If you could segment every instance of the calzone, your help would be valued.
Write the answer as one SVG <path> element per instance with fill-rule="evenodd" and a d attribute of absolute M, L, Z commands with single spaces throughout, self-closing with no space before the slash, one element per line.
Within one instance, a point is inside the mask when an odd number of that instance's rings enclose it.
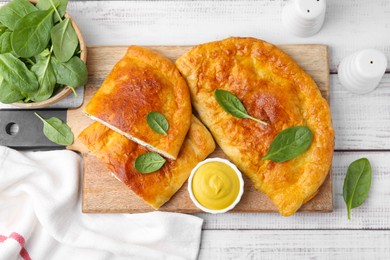
<path fill-rule="evenodd" d="M 188 178 L 192 169 L 199 162 L 206 158 L 215 148 L 215 144 L 211 135 L 204 125 L 194 116 L 192 116 L 190 128 L 178 156 L 176 160 L 167 160 L 163 167 L 155 172 L 147 174 L 142 174 L 134 168 L 134 160 L 140 155 L 149 151 L 146 148 L 136 143 L 105 126 L 97 122 L 94 123 L 88 127 L 79 135 L 79 139 L 86 145 L 115 177 L 129 187 L 132 191 L 155 209 L 157 209 L 165 203 L 175 194 Z"/>
<path fill-rule="evenodd" d="M 189 91 L 185 81 L 173 63 L 167 58 L 149 49 L 137 46 L 130 46 L 125 55 L 116 65 L 87 105 L 84 110 L 87 115 L 130 139 L 144 146 L 150 150 L 155 151 L 170 159 L 176 159 L 191 123 L 191 105 Z M 148 124 L 147 117 L 150 112 L 157 112 L 164 116 L 168 122 L 169 128 L 165 135 L 156 132 Z"/>
<path fill-rule="evenodd" d="M 273 45 L 258 39 L 250 38 L 229 38 L 224 40 L 200 45 L 193 48 L 179 58 L 176 62 L 177 67 L 185 78 L 189 87 L 193 106 L 204 124 L 208 127 L 218 144 L 226 154 L 252 181 L 256 188 L 268 195 L 283 216 L 293 215 L 302 205 L 313 197 L 325 179 L 331 167 L 334 143 L 334 132 L 332 127 L 330 110 L 327 102 L 321 95 L 319 90 L 312 78 L 306 73 L 285 53 Z M 285 129 L 294 126 L 308 126 L 313 134 L 313 140 L 308 150 L 292 160 L 280 163 L 262 159 L 267 152 L 276 135 Z M 267 126 L 249 119 L 242 119 L 235 117 L 223 110 L 214 97 L 214 92 L 217 88 L 229 91 L 239 98 L 250 115 L 266 122 Z"/>

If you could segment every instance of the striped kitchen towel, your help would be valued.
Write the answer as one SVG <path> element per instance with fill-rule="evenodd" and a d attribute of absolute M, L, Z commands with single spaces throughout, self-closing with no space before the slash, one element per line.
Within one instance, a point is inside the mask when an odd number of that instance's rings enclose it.
<path fill-rule="evenodd" d="M 92 259 L 97 260 L 102 259 L 196 259 L 198 254 L 203 220 L 197 217 L 183 214 L 158 212 L 139 214 L 83 214 L 81 210 L 80 195 L 81 158 L 78 154 L 67 150 L 43 152 L 19 152 L 6 147 L 0 146 L 0 259 L 68 259 Z"/>

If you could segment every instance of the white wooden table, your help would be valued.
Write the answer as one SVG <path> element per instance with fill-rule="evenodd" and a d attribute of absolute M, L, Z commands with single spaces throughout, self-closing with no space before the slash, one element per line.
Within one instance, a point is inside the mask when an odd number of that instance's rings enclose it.
<path fill-rule="evenodd" d="M 356 95 L 346 92 L 340 84 L 337 75 L 337 66 L 342 58 L 355 51 L 370 47 L 383 51 L 390 61 L 390 1 L 386 0 L 328 0 L 328 7 L 326 19 L 323 29 L 315 36 L 308 38 L 298 38 L 289 34 L 281 24 L 281 11 L 286 1 L 277 0 L 247 1 L 80 1 L 70 2 L 69 13 L 74 17 L 84 34 L 88 45 L 128 45 L 132 44 L 149 45 L 190 45 L 224 38 L 230 36 L 251 36 L 263 39 L 276 44 L 289 43 L 321 43 L 330 45 L 331 61 L 331 106 L 336 134 L 336 141 L 333 167 L 334 181 L 334 212 L 318 214 L 300 213 L 286 219 L 276 214 L 229 214 L 217 215 L 199 214 L 205 221 L 200 255 L 200 259 L 381 259 L 390 259 L 390 68 L 375 92 L 364 95 Z M 346 169 L 351 161 L 361 157 L 369 158 L 373 167 L 373 180 L 369 198 L 360 208 L 353 210 L 351 222 L 347 220 L 346 210 L 342 196 L 342 187 Z"/>

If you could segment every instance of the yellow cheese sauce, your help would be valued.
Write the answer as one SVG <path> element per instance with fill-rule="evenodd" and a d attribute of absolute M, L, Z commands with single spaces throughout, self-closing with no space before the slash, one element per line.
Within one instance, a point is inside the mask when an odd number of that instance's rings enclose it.
<path fill-rule="evenodd" d="M 228 165 L 222 162 L 209 162 L 200 166 L 196 171 L 193 177 L 192 184 L 192 191 L 197 201 L 206 208 L 213 210 L 220 210 L 228 207 L 234 203 L 240 191 L 240 181 L 235 171 Z"/>

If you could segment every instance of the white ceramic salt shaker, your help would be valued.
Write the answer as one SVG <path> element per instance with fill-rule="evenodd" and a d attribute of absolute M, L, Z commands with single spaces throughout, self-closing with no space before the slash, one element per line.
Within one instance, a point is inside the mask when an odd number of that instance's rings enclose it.
<path fill-rule="evenodd" d="M 326 0 L 290 0 L 283 9 L 282 14 L 282 22 L 285 27 L 293 34 L 300 37 L 308 37 L 313 35 L 317 33 L 321 28 L 324 22 L 326 10 Z"/>
<path fill-rule="evenodd" d="M 343 59 L 340 64 L 338 68 L 338 75 L 340 82 L 344 88 L 351 92 L 358 94 L 364 94 L 369 92 L 373 90 L 377 87 L 385 72 L 387 65 L 387 60 L 385 55 L 381 52 L 377 50 L 373 49 L 366 49 L 355 53 Z"/>

